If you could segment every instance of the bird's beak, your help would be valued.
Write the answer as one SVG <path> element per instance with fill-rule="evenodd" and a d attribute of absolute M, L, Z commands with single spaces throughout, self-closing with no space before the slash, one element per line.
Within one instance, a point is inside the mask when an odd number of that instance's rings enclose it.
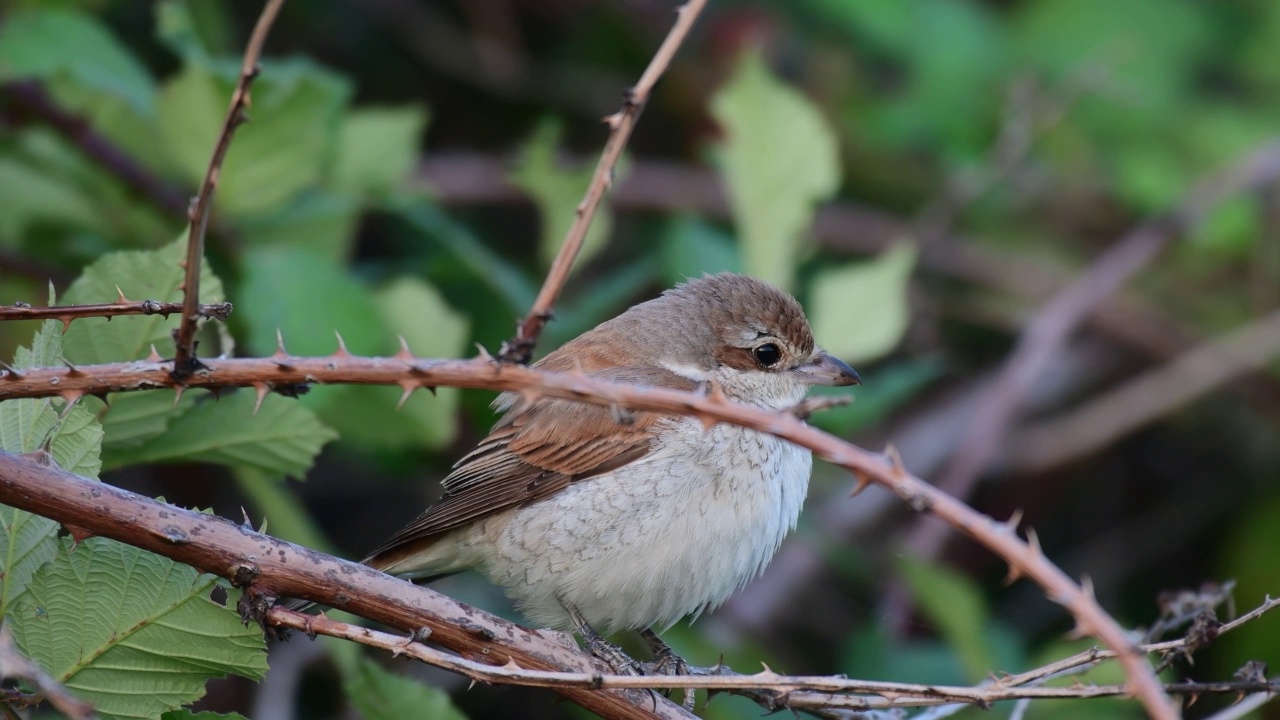
<path fill-rule="evenodd" d="M 794 371 L 801 377 L 802 381 L 810 385 L 839 386 L 860 385 L 861 381 L 857 372 L 844 362 L 825 352 L 820 351 L 810 363 L 797 367 Z"/>

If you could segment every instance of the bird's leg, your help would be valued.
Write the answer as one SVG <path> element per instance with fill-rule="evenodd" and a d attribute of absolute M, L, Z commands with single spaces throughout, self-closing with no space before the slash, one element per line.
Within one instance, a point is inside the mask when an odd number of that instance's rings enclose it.
<path fill-rule="evenodd" d="M 648 674 L 685 675 L 690 674 L 689 667 L 686 661 L 681 657 L 651 629 L 645 629 L 640 631 L 641 636 L 653 653 L 653 659 L 647 666 Z"/>
<path fill-rule="evenodd" d="M 683 675 L 691 675 L 689 664 L 668 645 L 649 627 L 639 632 L 653 654 L 653 660 L 643 666 L 646 674 Z M 694 706 L 696 697 L 695 690 L 691 688 L 685 688 L 682 706 L 687 710 L 692 711 Z"/>
<path fill-rule="evenodd" d="M 618 646 L 606 640 L 588 624 L 576 607 L 566 603 L 561 603 L 568 613 L 578 632 L 582 636 L 585 647 L 593 656 L 606 662 L 616 673 L 624 675 L 644 675 L 643 665 L 628 655 Z"/>

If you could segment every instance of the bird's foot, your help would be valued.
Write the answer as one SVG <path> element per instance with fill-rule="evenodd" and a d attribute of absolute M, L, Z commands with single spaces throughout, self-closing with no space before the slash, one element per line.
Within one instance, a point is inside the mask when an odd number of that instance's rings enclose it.
<path fill-rule="evenodd" d="M 668 645 L 651 629 L 646 629 L 639 632 L 653 653 L 653 660 L 643 664 L 643 670 L 645 674 L 654 675 L 669 675 L 680 676 L 693 674 L 687 662 Z M 692 712 L 696 697 L 694 688 L 684 688 L 683 707 Z"/>
<path fill-rule="evenodd" d="M 641 663 L 632 658 L 620 647 L 607 641 L 590 625 L 576 608 L 566 604 L 565 607 L 578 632 L 582 637 L 585 648 L 595 657 L 605 662 L 616 673 L 622 675 L 645 675 L 645 668 Z"/>

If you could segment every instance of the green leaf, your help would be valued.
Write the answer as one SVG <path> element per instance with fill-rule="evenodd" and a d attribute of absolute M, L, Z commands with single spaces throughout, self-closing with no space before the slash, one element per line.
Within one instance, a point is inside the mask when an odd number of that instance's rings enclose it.
<path fill-rule="evenodd" d="M 202 697 L 206 680 L 232 673 L 259 680 L 266 672 L 265 642 L 259 627 L 243 625 L 235 608 L 240 592 L 229 588 L 226 608 L 209 597 L 220 582 L 215 576 L 198 574 L 193 568 L 105 538 L 91 538 L 76 545 L 69 537 L 61 541 L 57 557 L 36 571 L 25 595 L 19 599 L 10 618 L 20 648 L 78 697 L 92 704 L 103 718 L 152 718 Z"/>
<path fill-rule="evenodd" d="M 266 63 L 252 90 L 251 121 L 238 129 L 225 159 L 216 201 L 219 211 L 233 216 L 266 212 L 282 204 L 302 190 L 318 184 L 330 162 L 342 110 L 351 92 L 346 80 L 302 59 Z M 164 86 L 159 101 L 161 140 L 188 182 L 195 184 L 202 181 L 230 101 L 236 75 L 230 64 L 218 72 L 204 65 L 190 64 Z"/>
<path fill-rule="evenodd" d="M 206 711 L 195 713 L 188 709 L 182 707 L 182 709 L 165 712 L 160 716 L 160 720 L 248 720 L 244 716 L 238 713 L 219 713 Z"/>
<path fill-rule="evenodd" d="M 386 448 L 420 447 L 437 449 L 449 445 L 457 435 L 457 410 L 461 393 L 455 388 L 439 388 L 434 395 L 426 391 L 414 392 L 396 412 L 401 393 L 399 387 L 366 387 L 348 386 L 327 394 L 320 412 L 344 439 L 369 447 Z M 463 353 L 470 337 L 470 327 L 465 317 L 453 310 L 436 290 L 417 278 L 401 277 L 375 292 L 374 301 L 387 325 L 395 333 L 405 338 L 412 350 L 433 357 L 453 357 Z"/>
<path fill-rule="evenodd" d="M 743 272 L 743 262 L 739 251 L 732 238 L 715 226 L 698 217 L 689 215 L 678 215 L 668 222 L 662 234 L 662 269 L 668 285 L 673 285 L 700 276 L 705 273 L 713 274 L 721 272 Z"/>
<path fill-rule="evenodd" d="M 107 92 L 126 101 L 137 111 L 146 115 L 154 114 L 154 86 L 150 75 L 142 64 L 94 17 L 66 10 L 47 9 L 14 12 L 0 26 L 0 81 L 28 79 L 52 80 L 65 75 L 83 85 Z"/>
<path fill-rule="evenodd" d="M 249 326 L 248 345 L 257 354 L 269 354 L 276 347 L 276 330 L 280 329 L 288 351 L 298 355 L 324 355 L 336 350 L 335 331 L 341 334 L 350 350 L 357 354 L 376 354 L 394 348 L 393 337 L 379 320 L 380 314 L 367 289 L 334 260 L 300 247 L 270 246 L 250 248 L 245 254 L 243 285 L 239 294 L 241 311 Z"/>
<path fill-rule="evenodd" d="M 311 411 L 296 401 L 273 394 L 266 395 L 257 414 L 253 413 L 256 396 L 250 391 L 238 391 L 225 396 L 220 400 L 207 399 L 172 421 L 166 433 L 135 449 L 118 451 L 120 463 L 141 463 L 179 460 L 186 461 L 203 461 L 256 468 L 269 472 L 300 477 L 306 473 L 323 444 L 335 438 L 336 434 L 320 422 Z"/>
<path fill-rule="evenodd" d="M 874 260 L 821 271 L 814 277 L 808 303 L 815 338 L 823 348 L 847 362 L 854 363 L 878 358 L 890 352 L 902 338 L 909 321 L 908 284 L 916 259 L 916 249 L 911 243 L 899 242 Z"/>
<path fill-rule="evenodd" d="M 84 304 L 114 302 L 117 298 L 117 286 L 129 300 L 181 301 L 182 269 L 179 264 L 186 258 L 186 235 L 172 243 L 156 250 L 115 252 L 104 256 L 84 270 L 68 289 L 62 301 L 66 304 Z M 176 313 L 168 318 L 160 315 L 128 316 L 111 319 L 93 318 L 78 320 L 69 327 L 64 338 L 67 359 L 78 364 L 130 361 L 147 357 L 152 344 L 164 351 L 172 342 L 172 331 L 177 328 L 180 319 Z M 221 282 L 204 263 L 201 269 L 200 298 L 202 303 L 222 302 L 225 298 Z"/>
<path fill-rule="evenodd" d="M 985 601 L 976 587 L 970 580 L 948 568 L 909 557 L 901 557 L 899 561 L 899 570 L 922 612 L 954 648 L 971 681 L 980 680 L 995 668 L 994 655 L 986 637 L 989 614 Z"/>
<path fill-rule="evenodd" d="M 732 78 L 712 99 L 712 112 L 726 135 L 720 150 L 721 170 L 727 184 L 734 218 L 742 243 L 744 262 L 747 272 L 787 289 L 792 281 L 800 242 L 811 221 L 815 204 L 836 192 L 840 181 L 839 153 L 835 137 L 813 103 L 772 75 L 758 52 L 744 53 Z"/>
<path fill-rule="evenodd" d="M 367 658 L 360 663 L 358 671 L 346 680 L 346 691 L 358 713 L 366 720 L 400 720 L 417 717 L 438 720 L 466 720 L 466 716 L 454 707 L 448 695 L 440 690 L 409 678 L 394 674 Z"/>
<path fill-rule="evenodd" d="M 426 109 L 418 105 L 396 108 L 363 108 L 348 112 L 342 122 L 339 133 L 337 154 L 329 178 L 330 184 L 336 189 L 358 193 L 390 190 L 407 179 L 417 164 L 420 139 L 428 120 Z"/>
<path fill-rule="evenodd" d="M 595 170 L 594 163 L 568 167 L 556 156 L 563 129 L 560 122 L 548 119 L 539 124 L 519 155 L 516 166 L 509 176 L 511 183 L 526 192 L 537 206 L 541 222 L 539 241 L 539 257 L 545 267 L 551 264 L 576 217 L 576 209 L 581 202 Z M 610 234 L 612 225 L 612 214 L 603 203 L 595 215 L 576 262 L 579 267 L 594 254 L 602 249 Z M 615 181 L 624 175 L 626 169 L 620 167 L 615 172 Z"/>
<path fill-rule="evenodd" d="M 349 258 L 362 208 L 359 199 L 352 194 L 317 190 L 304 191 L 286 205 L 277 208 L 268 214 L 246 218 L 239 228 L 245 245 L 287 245 L 305 249 L 332 263 L 341 264 Z"/>

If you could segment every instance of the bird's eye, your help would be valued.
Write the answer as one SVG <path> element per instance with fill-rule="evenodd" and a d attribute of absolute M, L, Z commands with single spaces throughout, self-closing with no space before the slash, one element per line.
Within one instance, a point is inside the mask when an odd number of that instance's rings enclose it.
<path fill-rule="evenodd" d="M 767 343 L 754 348 L 752 352 L 756 360 L 764 367 L 770 367 L 776 364 L 781 358 L 782 353 L 778 345 L 771 343 Z"/>

